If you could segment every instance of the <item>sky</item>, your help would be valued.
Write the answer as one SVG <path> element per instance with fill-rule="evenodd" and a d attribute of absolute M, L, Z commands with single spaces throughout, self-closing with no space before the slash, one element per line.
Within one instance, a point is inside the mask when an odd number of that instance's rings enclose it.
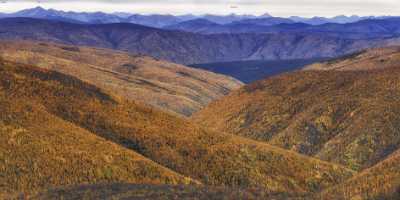
<path fill-rule="evenodd" d="M 309 17 L 318 16 L 330 17 L 340 15 L 378 16 L 385 15 L 400 16 L 400 0 L 0 0 L 0 12 L 11 13 L 23 9 L 39 6 L 46 8 L 50 8 L 67 11 L 85 11 L 89 12 L 100 11 L 111 13 L 112 12 L 125 12 L 145 14 L 171 14 L 175 15 L 190 14 L 194 14 L 198 15 L 205 14 L 212 14 L 225 15 L 233 13 L 238 14 L 246 14 L 261 15 L 265 13 L 280 17 L 297 16 Z"/>

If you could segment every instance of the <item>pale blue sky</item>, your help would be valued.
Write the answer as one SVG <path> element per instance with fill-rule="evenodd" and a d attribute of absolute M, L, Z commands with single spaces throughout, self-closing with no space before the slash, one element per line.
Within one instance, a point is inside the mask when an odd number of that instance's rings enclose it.
<path fill-rule="evenodd" d="M 190 13 L 195 14 L 203 14 L 207 13 L 214 14 L 228 14 L 232 13 L 241 14 L 252 14 L 259 15 L 267 12 L 275 16 L 283 16 L 283 17 L 295 15 L 308 17 L 317 16 L 334 16 L 343 14 L 347 15 L 351 15 L 355 14 L 364 16 L 369 15 L 400 15 L 400 0 L 85 0 L 81 1 L 77 0 L 0 0 L 7 3 L 0 3 L 0 12 L 11 12 L 40 5 L 45 8 L 53 8 L 58 10 L 117 12 L 117 11 L 148 14 L 186 14 Z"/>

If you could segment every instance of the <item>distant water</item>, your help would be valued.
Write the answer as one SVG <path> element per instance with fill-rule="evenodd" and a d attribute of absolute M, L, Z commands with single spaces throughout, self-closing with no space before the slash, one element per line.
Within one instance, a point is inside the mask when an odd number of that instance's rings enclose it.
<path fill-rule="evenodd" d="M 217 73 L 231 76 L 245 83 L 249 83 L 283 73 L 300 69 L 307 65 L 320 61 L 327 60 L 323 58 L 316 58 L 312 59 L 306 59 L 284 60 L 260 60 L 240 61 L 226 62 L 212 63 L 196 64 L 190 65 L 191 67 L 198 68 L 210 71 Z"/>

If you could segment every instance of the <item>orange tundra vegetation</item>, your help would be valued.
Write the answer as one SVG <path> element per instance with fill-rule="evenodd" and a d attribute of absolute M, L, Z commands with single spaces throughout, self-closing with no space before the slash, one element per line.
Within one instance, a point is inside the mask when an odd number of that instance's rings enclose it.
<path fill-rule="evenodd" d="M 106 49 L 73 46 L 51 43 L 22 41 L 0 41 L 0 54 L 4 59 L 18 63 L 31 65 L 46 69 L 50 69 L 79 78 L 102 89 L 116 94 L 143 104 L 147 104 L 159 109 L 182 116 L 189 116 L 194 112 L 198 111 L 210 102 L 227 94 L 232 90 L 236 89 L 243 85 L 241 82 L 233 78 L 202 70 L 196 69 L 141 55 L 133 55 L 125 52 Z"/>
<path fill-rule="evenodd" d="M 213 103 L 193 116 L 192 121 L 218 132 L 227 132 L 257 140 L 323 160 L 343 165 L 359 172 L 353 177 L 316 195 L 316 199 L 396 199 L 400 197 L 400 163 L 399 159 L 400 141 L 399 135 L 400 131 L 400 50 L 397 46 L 388 48 L 372 49 L 341 58 L 309 66 L 303 71 L 288 73 L 250 84 Z"/>
<path fill-rule="evenodd" d="M 1 168 L 2 176 L 0 191 L 5 194 L 20 191 L 30 192 L 55 186 L 75 185 L 85 183 L 118 182 L 135 183 L 193 184 L 199 183 L 214 186 L 247 187 L 258 187 L 269 193 L 283 193 L 304 195 L 319 191 L 342 182 L 352 176 L 354 172 L 342 166 L 322 161 L 285 150 L 267 144 L 220 132 L 216 132 L 201 128 L 185 119 L 133 102 L 109 93 L 75 78 L 52 71 L 1 60 L 0 75 L 0 118 L 1 132 L 5 139 L 0 142 Z"/>
<path fill-rule="evenodd" d="M 212 103 L 205 109 L 195 114 L 193 121 L 217 131 L 227 132 L 267 142 L 273 145 L 296 151 L 300 153 L 347 166 L 355 170 L 365 169 L 381 161 L 400 147 L 399 129 L 400 113 L 400 83 L 398 79 L 400 72 L 400 68 L 396 66 L 382 69 L 343 71 L 317 71 L 313 70 L 284 74 L 248 85 L 226 97 Z"/>

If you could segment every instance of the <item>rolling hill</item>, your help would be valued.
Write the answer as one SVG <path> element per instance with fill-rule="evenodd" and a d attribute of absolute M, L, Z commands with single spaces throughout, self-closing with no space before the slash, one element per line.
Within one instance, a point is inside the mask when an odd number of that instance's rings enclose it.
<path fill-rule="evenodd" d="M 38 99 L 63 99 L 74 98 L 82 100 L 93 99 L 110 103 L 114 101 L 111 97 L 103 93 L 99 89 L 70 77 L 57 73 L 28 67 L 24 67 L 11 63 L 0 61 L 0 133 L 2 138 L 0 144 L 0 194 L 27 192 L 34 192 L 51 187 L 86 183 L 120 182 L 158 184 L 187 184 L 196 182 L 162 166 L 139 154 L 107 140 L 50 112 L 43 101 Z"/>
<path fill-rule="evenodd" d="M 15 18 L 0 19 L 0 199 L 209 199 L 384 200 L 400 198 L 400 47 L 390 45 L 399 44 L 400 18 L 374 19 L 362 20 L 358 17 L 316 18 L 309 19 L 285 18 L 242 16 L 207 16 L 192 20 L 194 16 L 140 15 L 62 12 L 38 8 L 22 11 L 18 15 L 45 19 Z M 293 21 L 309 20 L 315 23 L 332 20 L 357 22 L 345 24 L 324 23 L 316 26 Z M 130 24 L 135 21 L 148 23 L 155 26 L 178 30 L 168 30 Z M 184 63 L 209 63 L 186 66 L 169 62 Z M 317 58 L 343 56 L 331 59 Z M 179 24 L 183 18 L 191 19 Z M 219 25 L 213 21 L 227 22 Z"/>
<path fill-rule="evenodd" d="M 34 196 L 30 199 L 57 199 L 61 198 L 66 199 L 80 199 L 84 198 L 88 199 L 111 199 L 115 200 L 124 199 L 159 200 L 180 200 L 184 199 L 213 200 L 228 199 L 232 200 L 237 199 L 237 200 L 244 199 L 250 200 L 265 199 L 284 199 L 284 196 L 277 194 L 269 194 L 265 193 L 261 190 L 253 189 L 230 188 L 220 187 L 210 187 L 187 185 L 180 185 L 176 186 L 166 185 L 153 185 L 121 184 L 97 184 L 95 185 L 85 185 L 62 188 L 49 189 L 49 190 Z"/>
<path fill-rule="evenodd" d="M 201 183 L 211 186 L 248 187 L 261 188 L 264 192 L 283 193 L 290 195 L 304 195 L 319 191 L 342 182 L 352 176 L 354 172 L 344 167 L 304 156 L 259 142 L 223 133 L 218 133 L 204 129 L 180 117 L 161 112 L 156 109 L 129 101 L 74 78 L 57 72 L 25 65 L 17 64 L 1 60 L 0 64 L 1 132 L 8 139 L 0 143 L 1 169 L 3 173 L 0 190 L 2 194 L 20 191 L 29 192 L 54 186 L 76 185 L 88 183 L 111 182 L 115 181 L 125 183 L 134 182 L 176 184 Z"/>
<path fill-rule="evenodd" d="M 361 172 L 352 178 L 339 185 L 328 189 L 315 196 L 316 198 L 335 199 L 366 199 L 389 200 L 398 199 L 400 196 L 400 151 L 398 150 L 383 161 L 372 167 Z"/>
<path fill-rule="evenodd" d="M 304 70 L 324 70 L 347 71 L 360 71 L 380 69 L 395 67 L 399 66 L 400 56 L 400 47 L 396 46 L 385 48 L 370 49 L 358 52 L 342 57 L 335 59 L 329 60 L 325 62 L 318 62 L 311 65 L 305 67 Z"/>
<path fill-rule="evenodd" d="M 309 70 L 284 74 L 250 84 L 211 104 L 207 107 L 194 115 L 193 121 L 217 131 L 226 132 L 259 140 L 277 146 L 292 150 L 324 160 L 341 164 L 356 170 L 366 169 L 380 162 L 400 148 L 399 128 L 400 105 L 399 101 L 400 91 L 398 79 L 400 72 L 399 62 L 397 53 L 393 53 L 394 48 L 383 50 L 372 50 L 353 58 L 354 55 L 342 61 L 335 60 L 330 63 L 351 63 L 359 58 L 360 62 L 357 70 L 347 71 L 338 71 L 334 70 L 324 71 Z M 361 58 L 366 57 L 374 52 L 384 52 L 389 53 L 373 57 L 368 61 Z M 389 63 L 380 67 L 381 58 Z M 372 68 L 365 62 L 371 62 L 378 65 Z M 365 66 L 365 70 L 359 70 Z"/>
<path fill-rule="evenodd" d="M 38 66 L 42 68 L 54 70 L 71 75 L 95 85 L 105 90 L 110 91 L 126 98 L 132 99 L 138 102 L 148 104 L 157 108 L 184 116 L 189 116 L 194 112 L 199 110 L 210 102 L 227 94 L 231 91 L 240 87 L 242 83 L 232 78 L 164 61 L 141 55 L 133 55 L 122 52 L 103 49 L 70 46 L 52 43 L 32 42 L 0 41 L 0 56 L 7 60 Z"/>
<path fill-rule="evenodd" d="M 114 49 L 126 51 L 137 54 L 143 54 L 178 63 L 188 64 L 222 62 L 244 60 L 282 60 L 293 59 L 326 58 L 335 57 L 370 47 L 386 46 L 393 44 L 399 44 L 396 29 L 398 22 L 394 19 L 390 21 L 372 21 L 379 29 L 387 27 L 382 31 L 373 31 L 368 29 L 369 23 L 361 23 L 357 30 L 364 28 L 363 31 L 355 31 L 345 32 L 349 29 L 342 31 L 340 26 L 336 27 L 336 31 L 330 26 L 324 27 L 326 31 L 314 30 L 287 32 L 283 30 L 292 29 L 283 25 L 279 28 L 283 31 L 270 33 L 215 34 L 207 35 L 159 29 L 126 23 L 112 24 L 78 24 L 49 20 L 25 18 L 8 18 L 0 20 L 0 39 L 11 39 L 36 40 L 61 43 Z M 296 28 L 299 24 L 293 24 Z"/>

